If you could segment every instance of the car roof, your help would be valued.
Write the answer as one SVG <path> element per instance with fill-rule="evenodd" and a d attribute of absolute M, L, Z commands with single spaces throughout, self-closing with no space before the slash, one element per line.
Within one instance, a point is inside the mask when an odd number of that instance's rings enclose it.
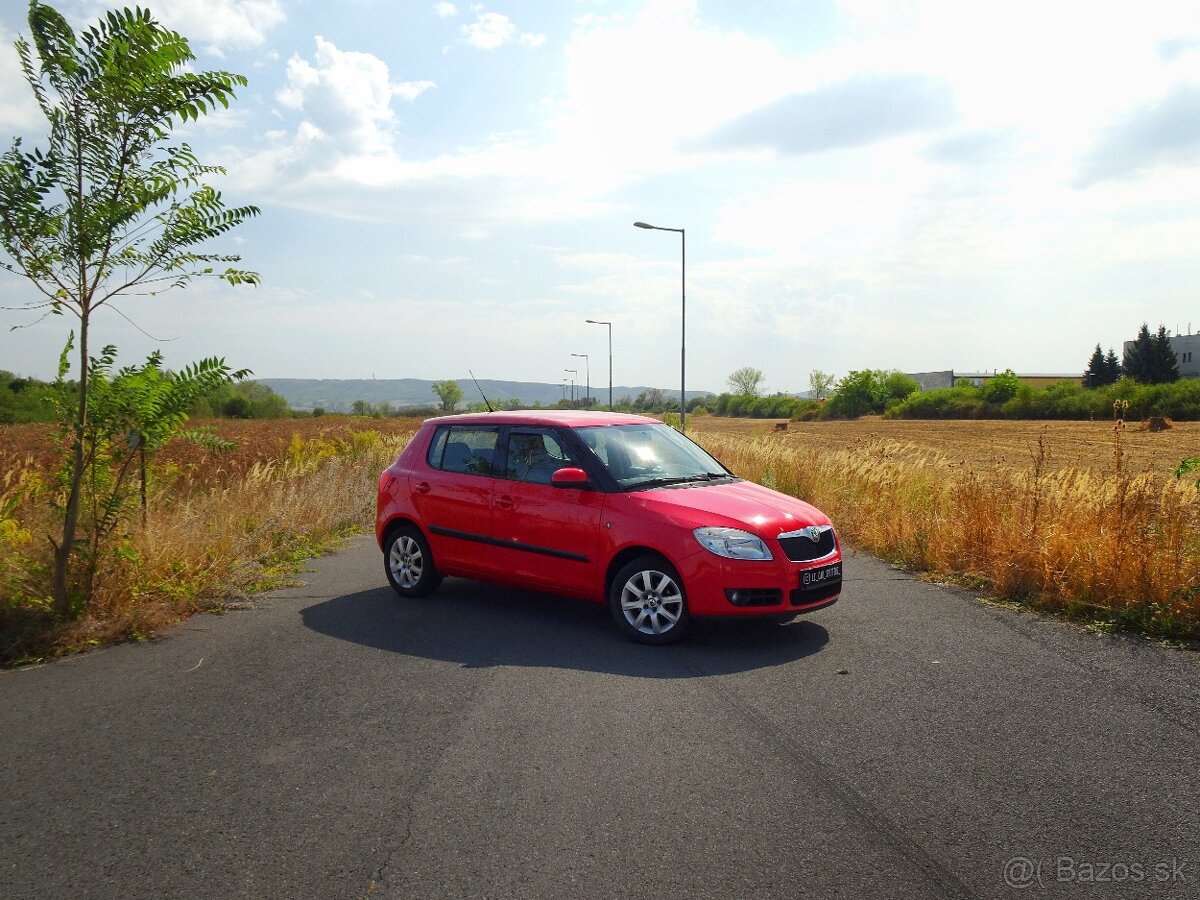
<path fill-rule="evenodd" d="M 546 409 L 536 410 L 499 411 L 488 413 L 472 413 L 438 417 L 427 420 L 427 424 L 440 425 L 444 424 L 461 425 L 483 424 L 492 425 L 523 425 L 554 426 L 574 428 L 600 426 L 647 424 L 662 424 L 661 420 L 639 415 L 594 411 Z"/>

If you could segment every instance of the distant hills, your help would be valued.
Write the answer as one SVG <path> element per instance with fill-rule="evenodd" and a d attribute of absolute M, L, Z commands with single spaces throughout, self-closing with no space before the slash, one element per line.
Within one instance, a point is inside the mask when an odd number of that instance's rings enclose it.
<path fill-rule="evenodd" d="M 285 398 L 291 408 L 299 410 L 323 409 L 329 412 L 349 412 L 356 399 L 375 405 L 386 402 L 397 408 L 437 406 L 440 402 L 432 390 L 432 380 L 406 378 L 402 379 L 321 379 L 261 378 L 256 380 Z M 564 387 L 556 384 L 479 379 L 479 386 L 493 405 L 505 404 L 514 399 L 522 405 L 550 406 L 564 398 Z M 462 406 L 482 401 L 480 393 L 471 379 L 455 379 L 463 392 Z M 614 401 L 626 396 L 633 398 L 653 388 L 643 386 L 613 386 Z M 591 391 L 599 408 L 608 404 L 608 387 L 592 384 Z M 708 391 L 687 391 L 687 398 L 710 396 Z M 584 397 L 585 385 L 575 384 L 576 399 Z M 678 389 L 659 388 L 667 396 L 678 396 Z"/>

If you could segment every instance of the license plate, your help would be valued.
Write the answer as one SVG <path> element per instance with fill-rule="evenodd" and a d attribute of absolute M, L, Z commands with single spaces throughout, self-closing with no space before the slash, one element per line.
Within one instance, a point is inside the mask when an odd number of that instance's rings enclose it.
<path fill-rule="evenodd" d="M 840 582 L 842 578 L 842 562 L 831 564 L 802 571 L 800 577 L 800 586 L 802 590 L 813 590 L 835 582 Z"/>

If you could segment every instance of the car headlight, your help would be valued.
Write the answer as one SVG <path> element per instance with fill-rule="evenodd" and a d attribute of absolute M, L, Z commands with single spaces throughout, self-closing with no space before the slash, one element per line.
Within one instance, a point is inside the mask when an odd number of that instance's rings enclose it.
<path fill-rule="evenodd" d="M 726 558 L 752 560 L 769 560 L 773 558 L 769 549 L 761 539 L 751 533 L 738 529 L 723 527 L 696 528 L 693 533 L 700 544 L 706 549 L 715 554 Z"/>

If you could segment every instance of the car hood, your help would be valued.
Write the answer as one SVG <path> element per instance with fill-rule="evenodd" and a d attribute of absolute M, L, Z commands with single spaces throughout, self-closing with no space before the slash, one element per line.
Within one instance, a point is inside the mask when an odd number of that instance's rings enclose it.
<path fill-rule="evenodd" d="M 748 481 L 737 481 L 728 483 L 651 489 L 626 495 L 649 512 L 657 512 L 691 528 L 711 526 L 737 527 L 770 538 L 811 525 L 831 524 L 827 516 L 811 504 Z"/>

